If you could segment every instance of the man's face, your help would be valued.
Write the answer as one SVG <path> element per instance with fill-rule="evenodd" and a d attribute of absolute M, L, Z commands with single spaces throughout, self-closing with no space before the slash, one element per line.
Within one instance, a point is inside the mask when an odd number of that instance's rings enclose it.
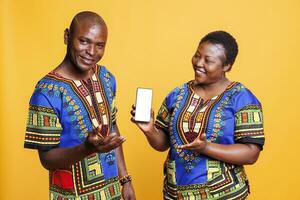
<path fill-rule="evenodd" d="M 107 39 L 107 29 L 105 25 L 97 24 L 92 24 L 81 22 L 74 27 L 73 33 L 70 33 L 67 29 L 65 32 L 65 42 L 67 45 L 67 56 L 68 58 L 76 69 L 82 71 L 88 71 L 97 64 L 103 56 Z"/>

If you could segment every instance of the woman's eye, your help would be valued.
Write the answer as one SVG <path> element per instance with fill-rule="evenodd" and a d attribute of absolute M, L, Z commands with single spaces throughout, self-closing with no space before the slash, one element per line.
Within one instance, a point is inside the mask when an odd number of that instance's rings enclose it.
<path fill-rule="evenodd" d="M 195 60 L 196 59 L 199 59 L 200 57 L 200 56 L 196 54 L 197 55 L 194 55 Z"/>
<path fill-rule="evenodd" d="M 213 63 L 213 61 L 211 60 L 207 60 L 204 62 L 209 63 Z"/>

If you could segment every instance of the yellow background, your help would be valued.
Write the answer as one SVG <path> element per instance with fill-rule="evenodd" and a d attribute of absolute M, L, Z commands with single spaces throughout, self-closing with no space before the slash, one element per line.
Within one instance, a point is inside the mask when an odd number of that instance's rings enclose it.
<path fill-rule="evenodd" d="M 232 71 L 227 75 L 233 80 L 240 81 L 253 91 L 263 104 L 265 125 L 266 141 L 265 148 L 256 164 L 246 168 L 250 179 L 252 200 L 277 199 L 300 199 L 299 184 L 300 172 L 299 149 L 300 141 L 299 122 L 300 50 L 300 0 L 253 0 L 249 1 L 231 0 L 216 1 L 188 0 L 184 1 L 174 0 L 55 0 L 48 1 L 36 0 L 0 0 L 0 40 L 1 122 L 0 145 L 1 149 L 0 200 L 36 200 L 48 198 L 48 175 L 39 162 L 37 152 L 23 148 L 24 134 L 29 99 L 37 81 L 48 72 L 59 64 L 65 53 L 65 47 L 63 43 L 63 31 L 69 24 L 75 13 L 84 10 L 97 11 L 105 20 L 109 29 L 108 43 L 105 55 L 100 64 L 107 66 L 117 79 L 117 89 L 118 123 L 122 134 L 127 138 L 124 147 L 128 170 L 133 176 L 133 181 L 138 199 L 147 200 L 162 200 L 162 165 L 167 153 L 159 153 L 150 148 L 145 138 L 135 125 L 130 122 L 130 110 L 135 98 L 135 89 L 139 86 L 154 88 L 153 108 L 157 111 L 166 94 L 177 85 L 194 78 L 190 60 L 202 36 L 210 31 L 222 29 L 232 33 L 238 41 L 240 51 Z"/>

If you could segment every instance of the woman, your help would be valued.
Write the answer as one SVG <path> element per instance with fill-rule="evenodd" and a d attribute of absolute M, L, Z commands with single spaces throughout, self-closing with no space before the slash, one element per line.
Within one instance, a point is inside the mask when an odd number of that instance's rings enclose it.
<path fill-rule="evenodd" d="M 164 151 L 170 148 L 168 157 L 165 164 L 164 199 L 245 199 L 249 193 L 249 186 L 243 165 L 254 164 L 258 158 L 259 154 L 263 147 L 264 139 L 261 104 L 251 92 L 240 83 L 231 81 L 226 77 L 226 73 L 230 71 L 238 52 L 238 46 L 235 40 L 229 33 L 222 31 L 216 31 L 208 34 L 201 40 L 196 52 L 192 59 L 192 63 L 195 75 L 194 79 L 172 90 L 165 99 L 155 121 L 153 112 L 150 123 L 143 123 L 134 121 L 135 108 L 131 111 L 132 119 L 144 133 L 152 147 L 159 151 Z"/>

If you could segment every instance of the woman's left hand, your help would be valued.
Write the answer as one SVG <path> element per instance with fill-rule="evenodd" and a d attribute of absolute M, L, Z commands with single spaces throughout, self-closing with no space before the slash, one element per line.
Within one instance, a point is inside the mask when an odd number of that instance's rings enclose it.
<path fill-rule="evenodd" d="M 184 149 L 193 151 L 199 153 L 203 153 L 205 151 L 207 144 L 206 136 L 204 132 L 203 134 L 202 134 L 198 137 L 191 143 L 179 146 L 177 147 L 180 149 Z"/>
<path fill-rule="evenodd" d="M 131 182 L 128 182 L 124 184 L 122 188 L 122 196 L 124 200 L 136 200 L 135 193 Z"/>

